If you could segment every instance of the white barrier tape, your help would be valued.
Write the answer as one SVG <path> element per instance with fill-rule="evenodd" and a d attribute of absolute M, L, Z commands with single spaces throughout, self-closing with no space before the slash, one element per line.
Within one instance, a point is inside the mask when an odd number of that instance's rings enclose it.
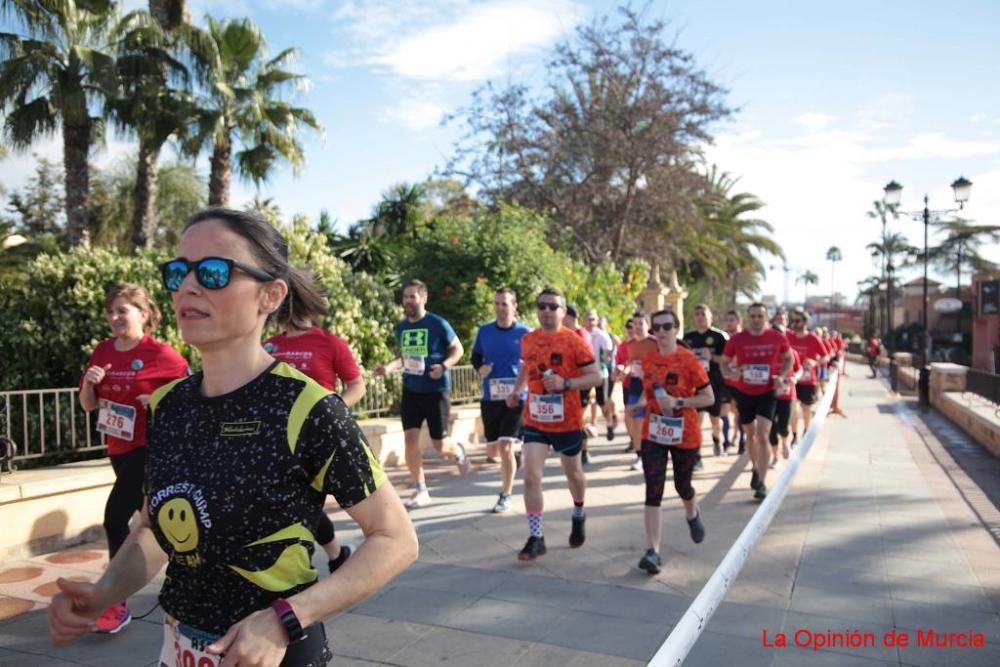
<path fill-rule="evenodd" d="M 768 490 L 768 494 L 708 581 L 656 653 L 646 667 L 677 667 L 681 665 L 743 568 L 772 521 L 802 461 L 806 456 L 824 423 L 834 395 L 839 377 L 838 370 L 831 370 L 827 392 L 818 405 L 810 426 L 790 458 L 776 485 Z"/>

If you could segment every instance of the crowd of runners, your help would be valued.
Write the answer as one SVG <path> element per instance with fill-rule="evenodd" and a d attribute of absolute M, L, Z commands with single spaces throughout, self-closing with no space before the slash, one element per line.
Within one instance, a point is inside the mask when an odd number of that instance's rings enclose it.
<path fill-rule="evenodd" d="M 179 353 L 152 337 L 161 315 L 144 287 L 118 284 L 106 295 L 105 312 L 113 336 L 99 345 L 80 376 L 80 403 L 87 410 L 97 410 L 116 478 L 104 515 L 111 563 L 97 584 L 63 581 L 50 609 L 51 638 L 61 645 L 87 632 L 117 633 L 132 620 L 126 599 L 168 564 L 160 602 L 166 613 L 161 665 L 325 665 L 330 656 L 321 620 L 379 589 L 416 557 L 416 536 L 406 513 L 433 503 L 424 472 L 420 430 L 426 424 L 432 446 L 467 474 L 471 465 L 464 445 L 449 438 L 451 370 L 462 361 L 466 349 L 447 320 L 427 310 L 428 286 L 415 279 L 402 286 L 403 320 L 396 325 L 397 356 L 375 374 L 402 373 L 401 417 L 411 489 L 401 504 L 349 410 L 366 394 L 364 376 L 346 341 L 319 327 L 328 305 L 307 271 L 288 266 L 286 243 L 274 229 L 251 214 L 213 208 L 193 216 L 182 235 L 178 257 L 160 267 L 184 339 L 200 352 L 202 369 L 193 374 Z M 832 412 L 843 415 L 828 369 L 842 363 L 847 344 L 837 332 L 809 328 L 809 315 L 801 309 L 769 311 L 761 302 L 725 313 L 718 329 L 708 304 L 695 305 L 692 330 L 681 332 L 679 316 L 670 310 L 632 314 L 620 338 L 596 311 L 580 315 L 556 287 L 531 296 L 539 327 L 533 330 L 518 319 L 518 295 L 506 286 L 494 293 L 495 320 L 481 324 L 471 345 L 471 361 L 482 380 L 481 418 L 488 456 L 500 463 L 500 485 L 493 512 L 512 512 L 515 477 L 520 474 L 528 538 L 516 558 L 529 562 L 546 554 L 542 473 L 550 449 L 558 455 L 573 505 L 568 542 L 573 549 L 585 545 L 588 441 L 604 436 L 611 443 L 624 421 L 630 470 L 643 473 L 646 548 L 637 565 L 651 575 L 660 572 L 661 512 L 668 465 L 695 544 L 707 534 L 692 481 L 702 466 L 702 420 L 708 414 L 714 457 L 748 456 L 753 499 L 766 498 L 768 472 L 789 456 L 822 393 L 832 390 Z M 359 525 L 366 539 L 358 546 L 340 543 L 322 505 L 329 493 Z M 310 561 L 315 542 L 326 551 L 330 576 L 321 581 Z M 272 323 L 281 333 L 262 341 L 264 327 Z M 138 511 L 141 520 L 129 533 L 129 519 Z"/>

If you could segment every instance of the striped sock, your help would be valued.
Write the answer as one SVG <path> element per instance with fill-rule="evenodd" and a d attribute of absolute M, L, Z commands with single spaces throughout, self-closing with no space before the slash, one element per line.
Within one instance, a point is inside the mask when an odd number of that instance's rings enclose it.
<path fill-rule="evenodd" d="M 534 537 L 543 537 L 543 521 L 541 512 L 529 512 L 527 515 L 528 518 L 530 535 Z"/>

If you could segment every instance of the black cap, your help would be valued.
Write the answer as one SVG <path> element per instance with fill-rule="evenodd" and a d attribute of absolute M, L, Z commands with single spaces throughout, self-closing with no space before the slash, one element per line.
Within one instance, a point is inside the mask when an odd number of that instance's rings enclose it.
<path fill-rule="evenodd" d="M 566 314 L 574 318 L 578 317 L 577 311 L 575 307 L 571 305 L 567 305 L 566 308 Z"/>

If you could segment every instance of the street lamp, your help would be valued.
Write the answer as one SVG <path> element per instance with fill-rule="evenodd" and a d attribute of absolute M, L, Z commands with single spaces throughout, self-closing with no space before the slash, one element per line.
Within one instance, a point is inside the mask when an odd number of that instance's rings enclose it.
<path fill-rule="evenodd" d="M 897 208 L 901 204 L 903 186 L 893 180 L 884 187 L 884 202 L 893 212 L 896 217 L 901 214 L 917 221 L 924 221 L 924 242 L 923 259 L 924 271 L 922 317 L 923 337 L 921 348 L 920 392 L 921 403 L 927 406 L 929 398 L 927 394 L 929 392 L 927 371 L 926 367 L 929 362 L 931 354 L 931 342 L 929 334 L 928 307 L 928 248 L 929 226 L 932 215 L 936 223 L 941 216 L 961 210 L 970 197 L 972 182 L 963 177 L 959 177 L 951 185 L 954 195 L 955 202 L 959 204 L 958 209 L 949 209 L 929 210 L 929 198 L 925 193 L 923 209 L 918 211 L 901 211 Z"/>
<path fill-rule="evenodd" d="M 890 359 L 892 358 L 895 350 L 895 340 L 893 326 L 894 313 L 893 310 L 893 284 L 895 268 L 890 259 L 887 264 L 886 268 L 887 278 L 887 318 L 889 335 L 888 338 L 888 348 Z"/>

